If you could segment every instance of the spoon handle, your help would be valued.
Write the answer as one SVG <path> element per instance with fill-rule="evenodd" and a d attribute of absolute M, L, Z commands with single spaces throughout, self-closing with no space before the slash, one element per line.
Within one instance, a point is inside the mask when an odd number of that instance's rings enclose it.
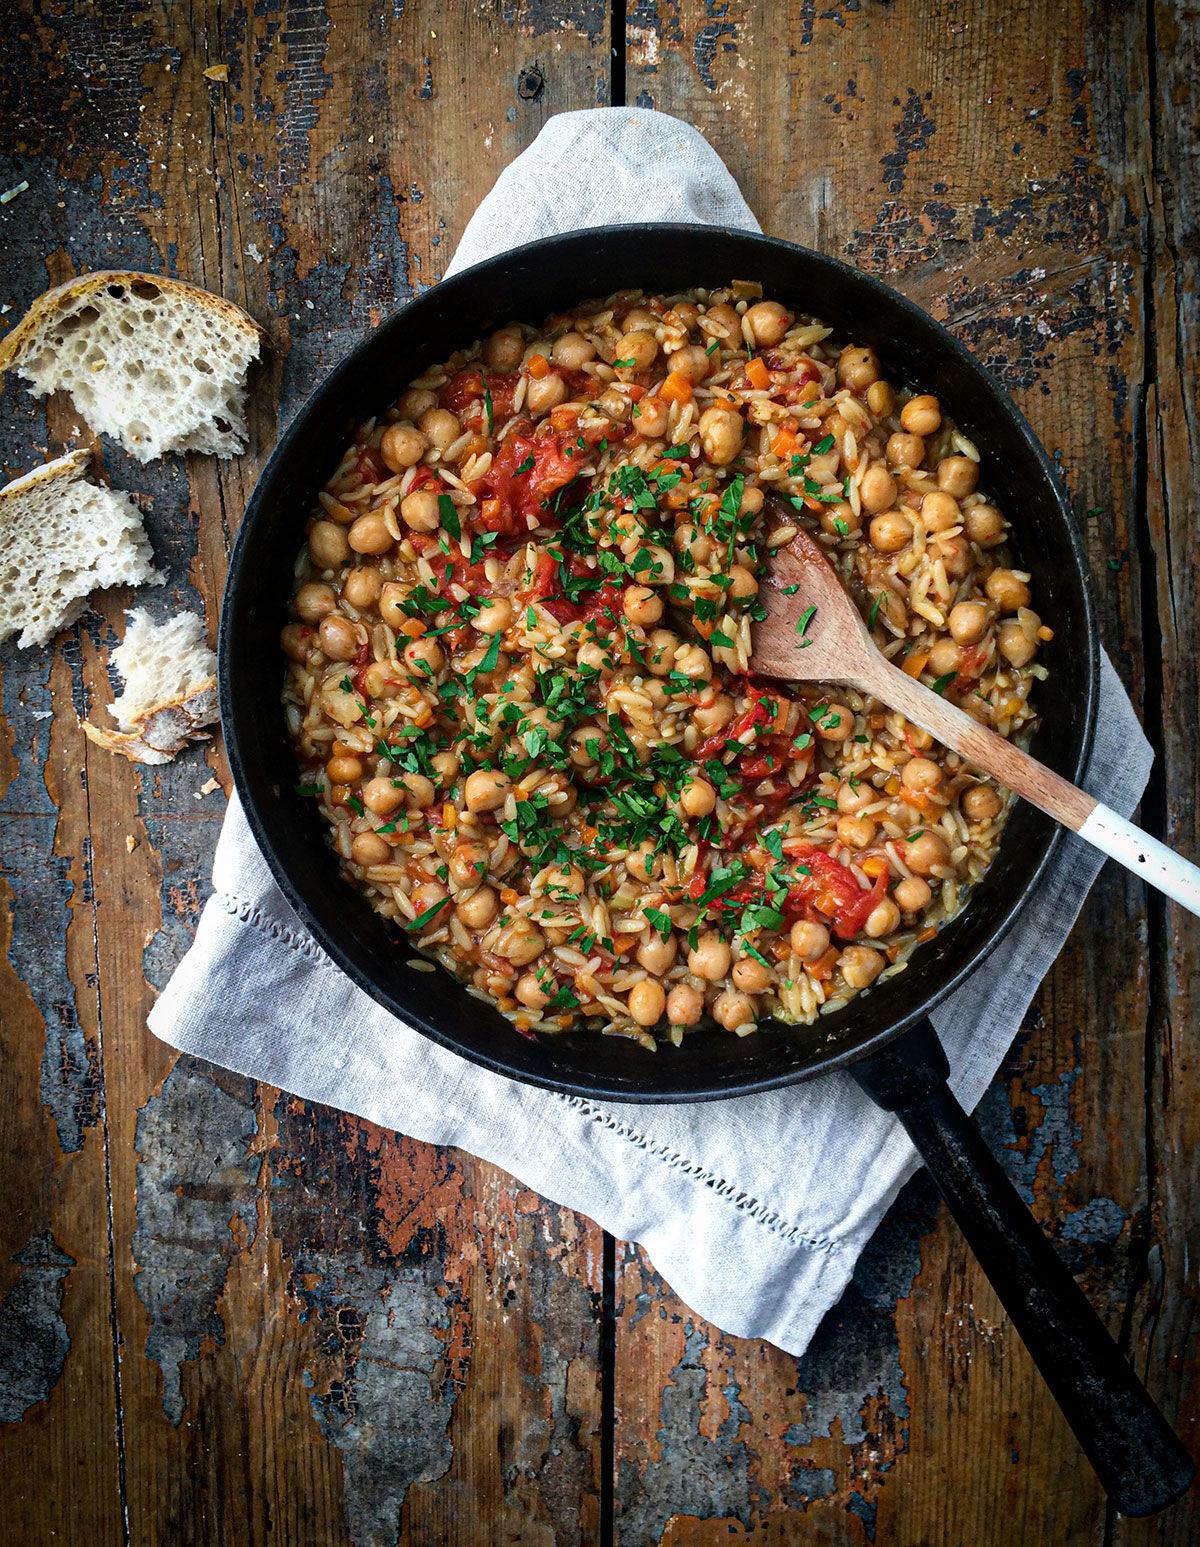
<path fill-rule="evenodd" d="M 933 735 L 938 741 L 984 771 L 1196 915 L 1200 916 L 1200 869 L 1002 737 L 979 724 L 953 704 L 882 658 L 873 661 L 859 686 Z"/>

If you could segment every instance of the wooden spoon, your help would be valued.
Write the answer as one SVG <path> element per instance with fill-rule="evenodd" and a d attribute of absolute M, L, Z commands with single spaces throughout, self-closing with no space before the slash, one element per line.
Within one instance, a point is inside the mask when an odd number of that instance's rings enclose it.
<path fill-rule="evenodd" d="M 751 667 L 757 674 L 793 680 L 843 683 L 870 695 L 930 733 L 937 741 L 990 775 L 1195 914 L 1200 915 L 1200 869 L 991 730 L 984 728 L 953 704 L 891 663 L 876 647 L 858 611 L 817 541 L 801 529 L 789 544 L 779 549 L 759 596 L 767 615 L 754 628 Z"/>

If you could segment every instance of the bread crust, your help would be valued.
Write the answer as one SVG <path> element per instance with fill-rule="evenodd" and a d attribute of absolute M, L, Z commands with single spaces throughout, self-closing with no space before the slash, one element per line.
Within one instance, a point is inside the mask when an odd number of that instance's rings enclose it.
<path fill-rule="evenodd" d="M 27 313 L 0 343 L 0 372 L 19 366 L 23 356 L 43 325 L 110 284 L 119 283 L 129 287 L 136 283 L 151 283 L 165 293 L 177 295 L 195 305 L 219 314 L 254 338 L 261 350 L 269 341 L 266 331 L 242 309 L 224 298 L 183 281 L 145 271 L 94 271 L 65 282 L 43 293 L 32 302 Z"/>
<path fill-rule="evenodd" d="M 135 723 L 135 729 L 128 732 L 111 730 L 83 720 L 82 727 L 89 740 L 134 762 L 158 766 L 171 761 L 190 741 L 211 739 L 204 728 L 217 720 L 218 712 L 215 678 L 210 678 L 189 691 L 185 696 L 154 705 L 143 713 Z"/>

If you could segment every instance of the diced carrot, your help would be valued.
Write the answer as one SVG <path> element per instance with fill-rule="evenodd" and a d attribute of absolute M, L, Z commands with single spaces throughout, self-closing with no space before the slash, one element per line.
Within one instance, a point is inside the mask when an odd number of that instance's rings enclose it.
<path fill-rule="evenodd" d="M 450 802 L 444 802 L 442 808 L 442 823 L 445 828 L 453 828 L 456 826 L 457 814 L 455 806 Z"/>
<path fill-rule="evenodd" d="M 832 975 L 834 966 L 839 956 L 839 952 L 837 946 L 830 946 L 826 953 L 812 963 L 805 963 L 805 969 L 811 976 L 819 981 L 827 981 Z"/>
<path fill-rule="evenodd" d="M 900 788 L 900 780 L 898 776 L 893 774 L 885 781 L 884 790 L 888 795 L 895 795 Z"/>
<path fill-rule="evenodd" d="M 481 503 L 481 517 L 485 524 L 497 519 L 501 513 L 501 502 L 498 498 L 490 497 L 484 499 Z"/>
<path fill-rule="evenodd" d="M 922 931 L 918 936 L 918 942 L 923 943 L 936 937 L 937 930 L 931 927 Z"/>
<path fill-rule="evenodd" d="M 770 448 L 773 455 L 781 459 L 787 458 L 799 451 L 799 441 L 794 431 L 787 429 L 782 429 L 772 442 Z"/>
<path fill-rule="evenodd" d="M 1038 638 L 1044 642 L 1050 642 L 1054 637 L 1054 630 L 1048 626 L 1042 624 L 1037 631 Z"/>
<path fill-rule="evenodd" d="M 929 660 L 929 651 L 918 651 L 908 657 L 903 663 L 903 671 L 912 677 L 917 678 L 925 668 Z"/>
<path fill-rule="evenodd" d="M 550 364 L 546 357 L 540 354 L 534 354 L 527 363 L 528 375 L 535 379 L 542 379 L 550 372 Z"/>
<path fill-rule="evenodd" d="M 398 627 L 398 632 L 403 634 L 410 638 L 414 639 L 422 637 L 426 631 L 426 625 L 421 619 L 411 618 L 406 620 Z"/>
<path fill-rule="evenodd" d="M 550 420 L 552 428 L 560 431 L 573 429 L 576 425 L 578 420 L 578 410 L 570 407 L 559 407 L 552 410 Z"/>
<path fill-rule="evenodd" d="M 641 385 L 634 383 L 626 384 L 625 390 L 625 394 L 632 402 L 638 402 L 645 397 L 648 389 Z"/>
<path fill-rule="evenodd" d="M 659 395 L 668 402 L 684 405 L 693 399 L 693 383 L 690 376 L 682 372 L 671 371 L 659 391 Z"/>
<path fill-rule="evenodd" d="M 886 873 L 889 868 L 886 860 L 881 855 L 869 855 L 860 862 L 860 867 L 864 873 L 874 878 Z"/>
<path fill-rule="evenodd" d="M 766 390 L 770 385 L 770 374 L 764 362 L 756 356 L 748 362 L 746 369 L 746 375 L 752 387 L 758 390 Z"/>
<path fill-rule="evenodd" d="M 517 891 L 509 887 L 501 887 L 500 892 L 501 900 L 506 906 L 510 906 L 516 903 L 518 899 L 518 895 Z"/>
<path fill-rule="evenodd" d="M 692 486 L 685 484 L 681 484 L 668 491 L 665 502 L 670 509 L 677 510 L 686 508 L 690 499 Z"/>

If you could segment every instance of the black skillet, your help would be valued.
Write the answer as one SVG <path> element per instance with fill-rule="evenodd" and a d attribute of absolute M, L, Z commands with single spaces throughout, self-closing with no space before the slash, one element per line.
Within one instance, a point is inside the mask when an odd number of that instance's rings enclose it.
<path fill-rule="evenodd" d="M 510 319 L 530 321 L 622 288 L 668 291 L 751 278 L 768 294 L 822 318 L 842 338 L 876 346 L 889 377 L 936 393 L 982 452 L 989 490 L 1014 520 L 1018 553 L 1055 635 L 1043 656 L 1051 674 L 1039 687 L 1040 723 L 1032 753 L 1078 783 L 1091 746 L 1099 677 L 1099 650 L 1081 539 L 1053 465 L 1005 391 L 963 346 L 905 297 L 837 261 L 779 240 L 707 227 L 642 225 L 600 228 L 527 245 L 443 281 L 383 323 L 322 382 L 284 433 L 253 493 L 232 555 L 220 631 L 221 712 L 234 778 L 247 818 L 283 892 L 321 945 L 360 988 L 436 1042 L 502 1075 L 585 1097 L 652 1102 L 716 1099 L 774 1088 L 845 1066 L 877 1104 L 895 1113 L 916 1145 L 1117 1509 L 1128 1516 L 1150 1514 L 1178 1498 L 1194 1475 L 1190 1460 L 949 1089 L 946 1058 L 927 1015 L 988 956 L 1037 886 L 1065 834 L 1034 809 L 1018 802 L 997 859 L 963 913 L 920 950 L 907 972 L 880 984 L 810 1030 L 769 1025 L 745 1040 L 713 1030 L 690 1034 L 681 1048 L 648 1054 L 633 1042 L 578 1033 L 532 1043 L 443 973 L 415 973 L 382 920 L 339 878 L 314 804 L 299 795 L 281 710 L 279 637 L 306 515 L 356 424 L 389 403 L 420 370 Z"/>

